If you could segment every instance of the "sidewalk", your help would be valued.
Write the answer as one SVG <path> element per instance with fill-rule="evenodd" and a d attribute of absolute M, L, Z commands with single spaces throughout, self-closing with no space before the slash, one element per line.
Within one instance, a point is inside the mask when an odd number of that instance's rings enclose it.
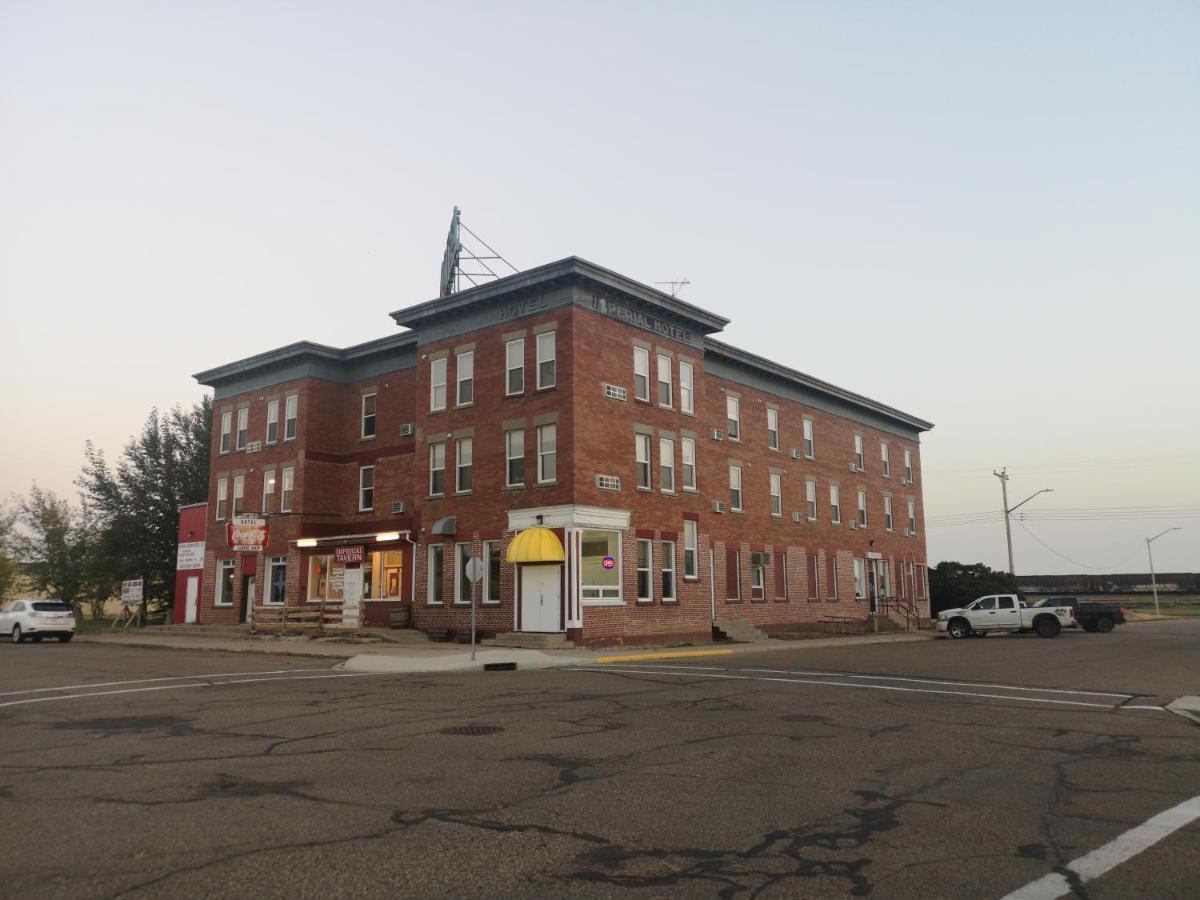
<path fill-rule="evenodd" d="M 642 646 L 595 649 L 541 650 L 479 646 L 472 662 L 469 648 L 459 644 L 425 643 L 377 643 L 325 642 L 304 637 L 218 636 L 207 634 L 194 637 L 144 633 L 140 634 L 79 634 L 76 642 L 169 650 L 190 650 L 287 655 L 342 660 L 338 667 L 349 671 L 407 673 L 461 671 L 482 671 L 485 664 L 515 664 L 519 669 L 565 667 L 574 665 L 675 658 L 680 659 L 710 656 L 720 657 L 771 652 L 793 652 L 831 647 L 849 647 L 933 640 L 932 633 L 902 633 L 855 635 L 799 640 L 768 640 L 749 643 L 728 643 L 666 647 Z"/>

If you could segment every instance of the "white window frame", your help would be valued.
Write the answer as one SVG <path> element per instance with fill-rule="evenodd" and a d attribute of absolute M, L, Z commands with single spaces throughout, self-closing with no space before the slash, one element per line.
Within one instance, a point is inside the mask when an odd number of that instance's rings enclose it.
<path fill-rule="evenodd" d="M 815 438 L 814 423 L 811 418 L 806 417 L 802 419 L 803 425 L 803 433 L 804 455 L 806 459 L 815 459 Z"/>
<path fill-rule="evenodd" d="M 840 524 L 842 520 L 841 516 L 840 497 L 840 486 L 836 484 L 830 484 L 830 520 L 832 524 Z"/>
<path fill-rule="evenodd" d="M 778 473 L 769 473 L 769 477 L 771 504 L 771 515 L 774 517 L 782 517 L 783 513 L 782 492 L 782 476 Z"/>
<path fill-rule="evenodd" d="M 659 437 L 660 490 L 664 493 L 675 493 L 675 482 L 674 439 Z"/>
<path fill-rule="evenodd" d="M 235 475 L 233 479 L 230 508 L 230 512 L 231 516 L 236 516 L 244 512 L 242 508 L 245 497 L 245 475 Z"/>
<path fill-rule="evenodd" d="M 635 486 L 641 490 L 652 490 L 651 436 L 647 434 L 635 433 Z"/>
<path fill-rule="evenodd" d="M 442 605 L 444 601 L 444 596 L 435 596 L 435 581 L 440 580 L 442 584 L 442 591 L 436 593 L 444 595 L 444 543 L 434 543 L 427 546 L 427 568 L 426 572 L 427 592 L 427 605 Z"/>
<path fill-rule="evenodd" d="M 913 482 L 913 474 L 912 451 L 908 448 L 904 448 L 904 457 L 905 479 L 907 483 L 912 484 Z"/>
<path fill-rule="evenodd" d="M 267 402 L 267 411 L 265 437 L 265 443 L 269 445 L 277 443 L 279 435 L 279 402 L 276 398 Z"/>
<path fill-rule="evenodd" d="M 455 492 L 460 494 L 472 492 L 473 488 L 473 438 L 468 436 L 456 440 Z M 463 471 L 466 470 L 468 484 L 464 487 Z"/>
<path fill-rule="evenodd" d="M 295 440 L 298 434 L 298 394 L 291 394 L 286 396 L 285 403 L 284 442 Z"/>
<path fill-rule="evenodd" d="M 239 450 L 244 450 L 248 441 L 248 437 L 249 407 L 242 407 L 237 410 L 237 425 L 235 441 L 235 449 Z"/>
<path fill-rule="evenodd" d="M 864 528 L 868 527 L 867 491 L 858 489 L 857 494 L 858 516 L 858 523 L 859 527 Z"/>
<path fill-rule="evenodd" d="M 274 496 L 276 492 L 276 470 L 273 468 L 266 468 L 263 473 L 263 486 L 261 508 L 263 515 L 273 514 Z"/>
<path fill-rule="evenodd" d="M 888 532 L 894 531 L 893 502 L 890 496 L 885 495 L 883 499 L 885 520 L 885 527 Z"/>
<path fill-rule="evenodd" d="M 633 348 L 634 364 L 634 399 L 649 402 L 649 349 L 636 346 Z"/>
<path fill-rule="evenodd" d="M 887 442 L 881 440 L 880 445 L 881 459 L 882 475 L 886 478 L 890 478 L 890 450 Z"/>
<path fill-rule="evenodd" d="M 446 446 L 445 442 L 430 442 L 429 447 L 429 470 L 428 487 L 430 496 L 444 496 L 446 487 L 445 474 L 446 461 L 445 456 Z M 437 472 L 441 472 L 441 491 L 435 490 L 435 476 Z M 436 464 L 440 455 L 440 466 Z"/>
<path fill-rule="evenodd" d="M 474 350 L 461 352 L 456 355 L 456 407 L 465 407 L 473 405 L 475 396 L 474 386 Z M 464 386 L 466 386 L 470 396 L 464 400 Z M 464 370 L 466 370 L 466 374 L 464 378 Z"/>
<path fill-rule="evenodd" d="M 537 377 L 537 390 L 555 387 L 557 382 L 556 337 L 556 331 L 552 330 L 539 333 L 536 337 Z M 543 378 L 543 366 L 546 362 L 552 364 L 551 376 L 548 380 Z"/>
<path fill-rule="evenodd" d="M 767 406 L 766 412 L 768 437 L 768 448 L 775 451 L 779 451 L 779 410 Z"/>
<path fill-rule="evenodd" d="M 855 557 L 854 562 L 855 594 L 855 600 L 864 600 L 867 596 L 867 587 L 866 560 L 861 558 Z"/>
<path fill-rule="evenodd" d="M 661 541 L 660 557 L 660 583 L 661 603 L 673 603 L 678 601 L 678 590 L 675 555 L 676 551 L 676 542 L 670 539 Z M 671 590 L 669 596 L 666 588 L 667 576 L 668 572 L 670 576 Z"/>
<path fill-rule="evenodd" d="M 654 584 L 653 541 L 649 539 L 639 538 L 636 541 L 635 568 L 635 584 L 638 603 L 653 603 Z M 642 584 L 642 577 L 644 576 L 647 590 L 643 597 Z M 646 555 L 644 567 L 641 558 L 643 549 Z"/>
<path fill-rule="evenodd" d="M 358 512 L 368 512 L 373 510 L 373 498 L 375 487 L 374 475 L 375 471 L 375 465 L 364 465 L 359 468 Z"/>
<path fill-rule="evenodd" d="M 817 521 L 818 512 L 817 505 L 817 482 L 815 478 L 806 478 L 806 514 L 808 521 L 813 522 Z"/>
<path fill-rule="evenodd" d="M 290 513 L 293 508 L 295 477 L 295 468 L 292 466 L 282 467 L 280 474 L 280 513 Z"/>
<path fill-rule="evenodd" d="M 696 457 L 696 439 L 689 437 L 681 437 L 681 487 L 683 491 L 698 491 Z"/>
<path fill-rule="evenodd" d="M 447 399 L 447 370 L 448 358 L 444 356 L 430 361 L 430 412 L 445 411 Z"/>
<path fill-rule="evenodd" d="M 505 432 L 505 448 L 506 458 L 505 465 L 506 487 L 522 487 L 525 483 L 525 462 L 524 429 L 510 429 Z M 519 459 L 521 463 L 521 476 L 520 481 L 512 481 L 512 463 Z M 513 454 L 513 444 L 518 440 L 520 444 L 519 453 Z M 516 435 L 516 441 L 513 440 Z"/>
<path fill-rule="evenodd" d="M 916 515 L 915 500 L 910 499 L 906 501 L 907 503 L 907 509 L 908 529 L 910 536 L 916 534 Z"/>
<path fill-rule="evenodd" d="M 377 392 L 367 392 L 362 395 L 361 402 L 361 418 L 360 439 L 374 439 L 377 433 Z M 368 420 L 371 428 L 368 434 Z M 368 411 L 368 401 L 370 401 L 370 411 Z"/>
<path fill-rule="evenodd" d="M 727 433 L 730 440 L 735 441 L 740 441 L 740 402 L 739 398 L 727 395 Z"/>
<path fill-rule="evenodd" d="M 234 600 L 234 595 L 236 591 L 236 578 L 227 576 L 232 576 L 236 568 L 236 561 L 232 559 L 222 559 L 218 565 L 219 572 L 217 586 L 214 598 L 214 606 L 225 607 L 232 607 Z M 229 587 L 229 597 L 223 596 L 227 583 Z"/>
<path fill-rule="evenodd" d="M 729 471 L 730 511 L 742 511 L 742 467 L 730 464 Z"/>
<path fill-rule="evenodd" d="M 836 601 L 840 599 L 839 594 L 838 560 L 836 555 L 826 556 L 826 588 L 827 600 Z M 829 570 L 832 569 L 832 577 L 830 577 Z"/>
<path fill-rule="evenodd" d="M 471 559 L 472 553 L 472 542 L 455 542 L 454 547 L 454 589 L 453 604 L 458 605 L 470 605 L 472 598 L 472 590 L 473 586 L 465 576 L 463 571 L 465 563 Z"/>
<path fill-rule="evenodd" d="M 228 479 L 224 477 L 217 478 L 215 510 L 215 521 L 225 521 L 225 505 L 228 499 Z"/>
<path fill-rule="evenodd" d="M 525 338 L 516 338 L 505 342 L 505 358 L 506 362 L 505 379 L 505 396 L 515 396 L 523 394 L 525 390 L 525 361 L 524 357 L 525 351 Z M 514 371 L 519 373 L 519 386 L 515 391 L 512 385 Z M 514 366 L 513 356 L 517 356 L 517 361 Z"/>
<path fill-rule="evenodd" d="M 620 606 L 624 604 L 623 576 L 618 576 L 615 586 L 600 585 L 581 583 L 580 590 L 581 604 L 585 606 Z M 623 572 L 623 542 L 621 532 L 608 529 L 586 529 L 581 538 L 586 536 L 587 532 L 605 533 L 615 535 L 616 539 L 614 543 L 616 548 L 615 563 L 615 569 L 619 572 Z M 581 571 L 583 558 L 581 553 Z"/>
<path fill-rule="evenodd" d="M 484 575 L 481 581 L 481 605 L 497 605 L 501 603 L 502 577 L 502 567 L 504 563 L 500 540 L 489 540 L 482 543 L 482 558 L 485 566 Z M 493 551 L 497 554 L 501 569 L 496 573 L 495 586 L 493 582 L 491 567 L 491 560 Z M 489 599 L 493 586 L 495 587 L 496 595 L 496 600 Z"/>
<path fill-rule="evenodd" d="M 673 408 L 674 395 L 673 390 L 673 384 L 672 361 L 671 357 L 658 353 L 656 367 L 656 398 L 659 406 L 668 409 Z M 666 401 L 663 400 L 665 386 Z M 664 367 L 666 377 L 664 378 Z"/>
<path fill-rule="evenodd" d="M 557 482 L 557 432 L 556 423 L 547 423 L 536 427 L 537 457 L 537 476 L 539 484 L 552 483 Z M 546 478 L 546 459 L 553 457 L 553 464 L 554 472 L 553 477 Z M 545 449 L 544 435 L 550 435 L 553 446 L 550 450 Z"/>
<path fill-rule="evenodd" d="M 679 361 L 680 398 L 680 410 L 686 414 L 694 414 L 694 369 L 692 364 L 684 361 Z"/>
<path fill-rule="evenodd" d="M 684 565 L 684 580 L 698 580 L 699 576 L 698 551 L 698 523 L 691 519 L 685 519 L 683 523 Z"/>
<path fill-rule="evenodd" d="M 224 455 L 230 452 L 232 444 L 232 411 L 228 410 L 221 413 L 220 424 L 220 431 L 219 454 Z"/>
<path fill-rule="evenodd" d="M 268 577 L 263 596 L 263 605 L 276 606 L 286 606 L 287 576 L 287 557 L 282 555 L 269 557 L 267 569 Z M 282 568 L 284 572 L 284 597 L 277 602 L 274 598 L 275 573 L 278 568 Z"/>
<path fill-rule="evenodd" d="M 854 434 L 854 446 L 855 464 L 857 471 L 865 471 L 864 441 L 863 434 Z"/>

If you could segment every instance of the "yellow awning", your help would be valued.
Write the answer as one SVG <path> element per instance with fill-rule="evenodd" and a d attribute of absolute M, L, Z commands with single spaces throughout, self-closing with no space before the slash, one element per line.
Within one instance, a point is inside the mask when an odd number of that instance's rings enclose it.
<path fill-rule="evenodd" d="M 563 562 L 565 558 L 563 546 L 558 537 L 548 529 L 540 527 L 531 527 L 516 535 L 509 545 L 507 555 L 507 563 L 556 563 Z"/>

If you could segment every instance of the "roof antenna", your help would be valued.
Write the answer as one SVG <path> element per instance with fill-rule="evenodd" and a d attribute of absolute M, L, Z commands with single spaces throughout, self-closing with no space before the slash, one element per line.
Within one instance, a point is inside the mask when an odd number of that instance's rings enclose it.
<path fill-rule="evenodd" d="M 445 297 L 462 289 L 461 281 L 464 277 L 470 282 L 470 286 L 476 286 L 480 283 L 503 277 L 488 265 L 489 261 L 502 263 L 516 273 L 520 271 L 461 222 L 461 210 L 455 205 L 442 262 L 439 297 Z M 462 263 L 463 258 L 469 260 L 486 271 L 467 272 L 463 270 Z M 462 241 L 462 231 L 485 249 L 476 251 Z"/>
<path fill-rule="evenodd" d="M 670 285 L 670 297 L 677 297 L 678 292 L 682 287 L 692 284 L 685 275 L 681 280 L 667 281 L 657 281 L 653 283 L 656 285 Z"/>

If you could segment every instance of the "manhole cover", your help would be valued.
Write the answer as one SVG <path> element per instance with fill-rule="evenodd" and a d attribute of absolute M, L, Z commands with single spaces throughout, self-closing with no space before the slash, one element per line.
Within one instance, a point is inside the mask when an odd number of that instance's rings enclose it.
<path fill-rule="evenodd" d="M 440 733 L 446 735 L 479 736 L 493 734 L 501 732 L 505 729 L 501 726 L 478 724 L 469 724 L 467 725 L 453 726 L 441 730 Z"/>

